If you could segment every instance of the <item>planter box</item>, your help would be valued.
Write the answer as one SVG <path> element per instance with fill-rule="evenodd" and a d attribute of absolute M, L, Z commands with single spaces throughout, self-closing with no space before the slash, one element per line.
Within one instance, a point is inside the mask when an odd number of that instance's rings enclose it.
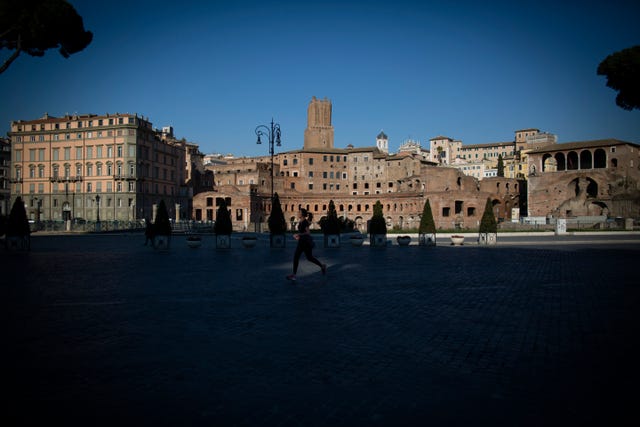
<path fill-rule="evenodd" d="M 219 249 L 230 249 L 231 247 L 231 235 L 229 234 L 220 234 L 216 235 L 216 248 Z"/>
<path fill-rule="evenodd" d="M 324 247 L 327 248 L 339 248 L 340 246 L 340 235 L 338 234 L 328 234 L 324 235 Z"/>
<path fill-rule="evenodd" d="M 420 234 L 419 235 L 419 245 L 422 246 L 436 246 L 436 234 L 434 233 L 422 233 Z"/>
<path fill-rule="evenodd" d="M 191 248 L 199 248 L 202 244 L 202 240 L 200 237 L 196 238 L 193 237 L 189 238 L 188 236 L 187 241 L 187 245 Z"/>
<path fill-rule="evenodd" d="M 5 241 L 5 247 L 7 250 L 30 251 L 30 238 L 29 234 L 24 236 L 6 236 Z"/>
<path fill-rule="evenodd" d="M 163 250 L 169 249 L 170 245 L 171 236 L 169 235 L 156 235 L 153 240 L 153 245 L 155 249 L 165 249 Z"/>
<path fill-rule="evenodd" d="M 349 240 L 353 246 L 362 246 L 364 241 L 364 237 L 360 236 L 351 236 Z"/>
<path fill-rule="evenodd" d="M 385 234 L 371 234 L 370 237 L 370 244 L 371 246 L 382 247 L 386 247 L 387 245 L 387 235 Z"/>
<path fill-rule="evenodd" d="M 481 245 L 496 245 L 497 243 L 497 233 L 480 233 L 479 236 L 478 243 Z"/>
<path fill-rule="evenodd" d="M 407 246 L 409 245 L 411 241 L 411 237 L 409 236 L 397 236 L 396 240 L 397 240 L 398 245 L 403 246 Z"/>
<path fill-rule="evenodd" d="M 257 242 L 257 238 L 253 237 L 244 237 L 241 239 L 243 247 L 248 248 L 252 248 L 256 246 Z"/>
<path fill-rule="evenodd" d="M 449 238 L 451 239 L 452 245 L 459 246 L 463 245 L 464 240 L 464 236 L 454 235 L 453 235 Z"/>
<path fill-rule="evenodd" d="M 286 235 L 284 234 L 271 234 L 270 237 L 270 247 L 273 248 L 285 248 L 286 244 Z"/>

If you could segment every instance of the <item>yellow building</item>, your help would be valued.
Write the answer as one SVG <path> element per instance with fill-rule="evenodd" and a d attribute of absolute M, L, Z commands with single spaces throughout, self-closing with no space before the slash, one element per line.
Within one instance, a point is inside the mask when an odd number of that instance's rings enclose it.
<path fill-rule="evenodd" d="M 24 200 L 29 218 L 38 221 L 52 220 L 57 221 L 76 218 L 127 221 L 154 217 L 155 206 L 163 198 L 171 217 L 186 216 L 188 192 L 185 186 L 185 142 L 176 140 L 170 127 L 160 130 L 154 129 L 148 120 L 137 115 L 116 113 L 103 115 L 78 115 L 59 117 L 45 116 L 39 119 L 12 121 L 9 135 L 11 142 L 11 191 L 12 203 L 18 195 Z"/>

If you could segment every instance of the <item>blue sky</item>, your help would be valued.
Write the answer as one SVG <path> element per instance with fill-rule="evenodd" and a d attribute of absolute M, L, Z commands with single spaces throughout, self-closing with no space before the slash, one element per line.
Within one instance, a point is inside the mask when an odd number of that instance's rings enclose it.
<path fill-rule="evenodd" d="M 71 0 L 95 39 L 84 51 L 65 59 L 52 49 L 42 58 L 20 57 L 0 78 L 0 122 L 5 133 L 11 120 L 39 118 L 44 114 L 128 112 L 147 116 L 157 128 L 171 124 L 177 136 L 199 144 L 201 151 L 253 156 L 267 154 L 269 147 L 256 145 L 255 127 L 275 119 L 282 127 L 282 151 L 302 148 L 307 106 L 312 96 L 332 100 L 336 147 L 373 145 L 381 128 L 388 135 L 392 152 L 408 137 L 428 145 L 428 139 L 442 134 L 469 144 L 513 140 L 513 130 L 532 127 L 559 135 L 559 143 L 612 137 L 640 144 L 640 111 L 624 111 L 615 105 L 615 92 L 605 86 L 605 77 L 595 75 L 597 66 L 608 54 L 640 43 L 637 2 L 539 1 L 520 2 L 508 1 L 354 1 L 120 1 Z M 9 51 L 0 51 L 4 59 Z"/>

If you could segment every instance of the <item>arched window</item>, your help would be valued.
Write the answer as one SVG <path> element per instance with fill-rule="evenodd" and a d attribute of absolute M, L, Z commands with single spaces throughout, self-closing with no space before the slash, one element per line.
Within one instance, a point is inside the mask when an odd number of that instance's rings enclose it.
<path fill-rule="evenodd" d="M 606 151 L 600 148 L 595 150 L 594 155 L 594 168 L 606 168 Z"/>
<path fill-rule="evenodd" d="M 577 153 L 573 151 L 572 151 L 568 153 L 567 158 L 567 170 L 575 170 L 579 169 L 579 161 Z"/>
<path fill-rule="evenodd" d="M 591 169 L 592 167 L 592 155 L 590 151 L 588 150 L 583 150 L 580 154 L 580 169 Z"/>
<path fill-rule="evenodd" d="M 547 161 L 552 158 L 551 154 L 547 153 L 548 154 L 544 154 L 542 160 L 542 171 L 545 172 L 549 171 L 553 171 L 551 167 L 551 162 Z"/>
<path fill-rule="evenodd" d="M 566 164 L 565 157 L 564 153 L 556 153 L 555 156 L 557 171 L 562 171 L 566 170 Z"/>

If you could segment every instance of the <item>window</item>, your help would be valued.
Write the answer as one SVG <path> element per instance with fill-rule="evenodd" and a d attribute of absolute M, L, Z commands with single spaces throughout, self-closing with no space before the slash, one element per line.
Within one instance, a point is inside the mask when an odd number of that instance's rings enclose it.
<path fill-rule="evenodd" d="M 293 160 L 293 165 L 297 165 L 298 164 L 298 160 L 299 159 L 295 158 Z"/>
<path fill-rule="evenodd" d="M 64 160 L 70 160 L 71 147 L 65 147 L 64 150 Z"/>
<path fill-rule="evenodd" d="M 111 158 L 113 155 L 113 148 L 112 146 L 108 146 L 107 149 L 107 157 Z"/>
<path fill-rule="evenodd" d="M 313 171 L 309 171 L 308 173 L 308 177 L 313 177 Z"/>
<path fill-rule="evenodd" d="M 88 192 L 92 192 L 92 184 L 93 183 L 89 182 L 87 184 L 87 189 L 86 191 Z"/>
<path fill-rule="evenodd" d="M 133 181 L 129 181 L 128 186 L 128 191 L 131 192 L 135 192 L 135 182 Z"/>
<path fill-rule="evenodd" d="M 40 178 L 44 178 L 44 166 L 40 165 L 42 166 L 38 166 L 38 177 Z"/>
<path fill-rule="evenodd" d="M 34 149 L 30 149 L 29 152 L 29 160 L 32 161 L 36 161 L 36 150 Z"/>
<path fill-rule="evenodd" d="M 123 147 L 122 145 L 118 145 L 117 148 L 117 157 L 122 157 L 123 155 Z"/>
<path fill-rule="evenodd" d="M 83 157 L 83 151 L 82 147 L 76 147 L 76 159 L 82 159 Z"/>
<path fill-rule="evenodd" d="M 325 180 L 328 176 L 326 171 L 324 172 L 323 173 L 323 178 L 325 178 Z"/>
<path fill-rule="evenodd" d="M 283 166 L 287 166 L 288 165 L 288 161 L 289 160 L 285 159 L 283 161 Z"/>
<path fill-rule="evenodd" d="M 313 161 L 314 159 L 313 158 L 309 158 L 309 163 L 308 161 L 309 165 L 313 165 Z"/>
<path fill-rule="evenodd" d="M 323 157 L 323 161 L 326 162 L 327 160 L 327 155 L 324 155 Z"/>
<path fill-rule="evenodd" d="M 97 146 L 96 149 L 96 158 L 102 158 L 102 146 Z"/>
<path fill-rule="evenodd" d="M 308 185 L 308 189 L 311 190 L 313 190 L 313 183 L 309 183 Z"/>
<path fill-rule="evenodd" d="M 93 156 L 93 147 L 89 146 L 90 147 L 86 147 L 86 157 L 87 159 L 91 159 Z"/>
<path fill-rule="evenodd" d="M 445 217 L 449 217 L 450 215 L 450 208 L 448 207 L 443 207 L 442 212 L 442 216 Z"/>
<path fill-rule="evenodd" d="M 38 161 L 45 161 L 45 149 L 38 149 Z"/>
<path fill-rule="evenodd" d="M 102 164 L 97 164 L 96 167 L 96 176 L 101 176 L 102 174 Z"/>
<path fill-rule="evenodd" d="M 89 163 L 86 167 L 86 175 L 88 176 L 92 176 L 93 170 L 93 166 L 90 164 Z"/>
<path fill-rule="evenodd" d="M 323 190 L 327 190 L 327 184 L 325 183 L 323 183 Z"/>
<path fill-rule="evenodd" d="M 290 185 L 290 187 L 291 189 L 295 189 L 295 183 L 292 182 Z"/>

